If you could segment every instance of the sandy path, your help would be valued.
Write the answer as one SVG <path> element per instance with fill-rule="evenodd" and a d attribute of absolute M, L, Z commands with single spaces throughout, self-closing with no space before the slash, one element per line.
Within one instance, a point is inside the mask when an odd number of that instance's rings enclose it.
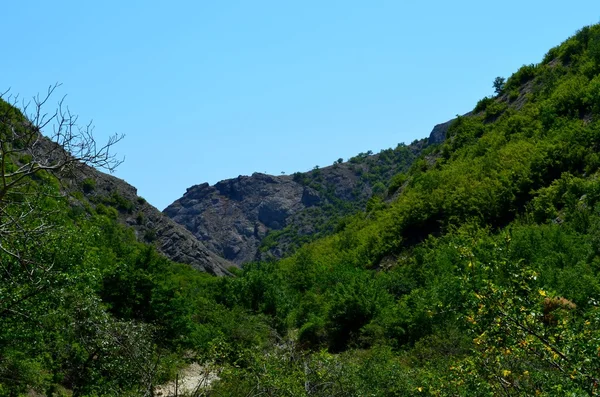
<path fill-rule="evenodd" d="M 193 396 L 195 392 L 201 391 L 209 387 L 211 383 L 219 379 L 217 375 L 216 371 L 212 371 L 207 368 L 203 367 L 196 363 L 194 363 L 179 372 L 179 379 L 177 383 L 177 392 L 178 396 Z M 155 388 L 155 396 L 160 397 L 170 397 L 176 395 L 176 382 L 173 381 Z"/>

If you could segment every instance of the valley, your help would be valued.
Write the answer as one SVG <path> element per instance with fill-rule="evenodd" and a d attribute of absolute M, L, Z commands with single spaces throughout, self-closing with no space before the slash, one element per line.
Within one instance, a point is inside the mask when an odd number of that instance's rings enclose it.
<path fill-rule="evenodd" d="M 210 387 L 186 391 L 187 395 L 210 396 L 518 396 L 600 395 L 600 154 L 600 25 L 591 25 L 550 50 L 539 63 L 522 66 L 506 79 L 489 77 L 496 92 L 473 104 L 473 111 L 435 126 L 428 137 L 375 153 L 365 152 L 310 171 L 276 176 L 259 173 L 191 187 L 162 212 L 140 197 L 133 186 L 106 173 L 106 154 L 74 129 L 68 143 L 83 138 L 83 156 L 65 150 L 64 134 L 42 137 L 40 122 L 4 96 L 0 108 L 0 396 L 152 396 L 158 385 L 168 385 L 191 368 L 218 368 L 218 377 L 209 371 Z"/>

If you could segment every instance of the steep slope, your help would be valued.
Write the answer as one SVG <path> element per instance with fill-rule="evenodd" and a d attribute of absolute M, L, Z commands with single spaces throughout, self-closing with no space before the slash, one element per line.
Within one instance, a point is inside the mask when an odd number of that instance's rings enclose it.
<path fill-rule="evenodd" d="M 402 179 L 401 191 L 390 205 L 375 206 L 353 217 L 336 233 L 301 247 L 295 254 L 276 262 L 245 266 L 240 277 L 228 279 L 233 301 L 243 302 L 248 309 L 271 317 L 282 335 L 289 335 L 307 354 L 291 364 L 279 341 L 271 355 L 257 355 L 253 364 L 232 371 L 218 396 L 239 388 L 240 379 L 246 380 L 246 392 L 276 393 L 280 384 L 296 386 L 299 396 L 306 384 L 314 385 L 321 395 L 446 395 L 450 396 L 599 395 L 600 281 L 600 25 L 585 28 L 558 47 L 551 49 L 539 65 L 526 65 L 513 74 L 495 96 L 481 99 L 470 115 L 460 117 L 444 130 L 443 124 L 435 131 L 446 140 L 431 153 L 422 156 Z"/>
<path fill-rule="evenodd" d="M 241 264 L 256 260 L 281 257 L 289 253 L 302 244 L 332 232 L 343 217 L 365 209 L 369 199 L 374 196 L 385 198 L 388 180 L 394 175 L 407 170 L 425 146 L 427 140 L 420 140 L 408 146 L 400 145 L 395 149 L 388 149 L 378 154 L 362 153 L 346 162 L 339 160 L 330 166 L 292 175 L 273 176 L 259 173 L 222 181 L 210 187 L 207 183 L 190 187 L 182 197 L 167 207 L 163 213 L 191 231 L 204 245 L 217 254 L 237 264 Z M 441 126 L 442 135 L 447 127 Z"/>
<path fill-rule="evenodd" d="M 598 395 L 600 391 L 600 146 L 600 25 L 584 28 L 560 46 L 551 50 L 540 64 L 524 66 L 508 79 L 498 96 L 482 98 L 471 114 L 434 129 L 442 144 L 423 150 L 408 171 L 390 180 L 388 200 L 367 200 L 366 208 L 339 222 L 333 233 L 303 246 L 282 260 L 252 263 L 233 271 L 237 277 L 213 277 L 173 263 L 147 245 L 136 242 L 133 231 L 115 221 L 144 224 L 135 207 L 136 195 L 94 177 L 81 180 L 83 192 L 69 203 L 44 171 L 8 196 L 0 196 L 3 226 L 0 245 L 0 395 L 152 395 L 153 385 L 165 383 L 185 363 L 172 361 L 183 351 L 186 359 L 218 366 L 220 379 L 213 384 L 210 396 L 364 396 L 531 396 Z M 243 199 L 243 179 L 220 187 L 231 199 Z M 16 130 L 0 123 L 1 151 Z M 45 217 L 52 230 L 29 216 L 33 202 Z M 284 219 L 275 212 L 262 218 L 271 225 Z M 12 166 L 32 160 L 20 155 L 7 163 Z M 267 176 L 261 175 L 263 186 L 278 185 Z M 321 193 L 309 176 L 305 185 Z M 21 227 L 44 238 L 28 238 Z M 4 173 L 16 170 L 0 161 Z M 11 222 L 23 215 L 27 222 Z M 290 196 L 298 201 L 299 188 Z"/>
<path fill-rule="evenodd" d="M 137 194 L 137 190 L 123 180 L 88 167 L 83 171 L 82 194 L 78 196 L 94 207 L 96 211 L 110 213 L 123 224 L 133 229 L 138 241 L 156 246 L 157 250 L 174 262 L 187 264 L 197 269 L 211 274 L 220 276 L 230 274 L 226 269 L 235 265 L 210 251 L 186 229 L 169 218 Z M 117 210 L 111 212 L 108 208 L 113 208 Z"/>
<path fill-rule="evenodd" d="M 223 278 L 210 276 L 229 274 L 226 268 L 234 265 L 211 253 L 187 231 L 173 222 L 137 195 L 135 187 L 86 165 L 91 164 L 113 169 L 111 144 L 101 147 L 85 127 L 80 128 L 69 114 L 56 113 L 49 119 L 56 122 L 51 139 L 41 136 L 37 114 L 28 115 L 0 96 L 0 289 L 0 395 L 151 395 L 155 385 L 165 383 L 184 363 L 176 352 L 201 352 L 215 339 L 245 343 L 241 330 L 257 328 L 257 320 L 222 306 L 215 301 L 214 294 Z"/>
<path fill-rule="evenodd" d="M 63 170 L 58 170 L 54 173 L 62 187 L 63 195 L 69 196 L 72 205 L 90 213 L 95 211 L 109 215 L 122 224 L 133 229 L 138 241 L 155 246 L 163 254 L 172 261 L 190 265 L 199 270 L 218 276 L 229 274 L 227 268 L 235 265 L 210 251 L 187 230 L 173 221 L 137 195 L 137 189 L 120 179 L 102 172 L 76 160 Z M 28 167 L 34 159 L 42 166 L 47 166 L 56 162 L 67 159 L 72 156 L 65 151 L 65 147 L 57 144 L 28 126 L 23 130 L 32 132 L 21 134 L 20 139 L 27 138 L 31 143 L 31 150 L 25 152 L 15 151 L 15 162 L 22 167 Z M 0 99 L 0 104 L 4 112 L 0 118 L 6 125 L 6 111 L 12 107 Z M 7 139 L 2 141 L 4 145 L 2 153 L 8 153 L 7 148 L 11 141 Z M 32 161 L 28 166 L 27 161 Z"/>

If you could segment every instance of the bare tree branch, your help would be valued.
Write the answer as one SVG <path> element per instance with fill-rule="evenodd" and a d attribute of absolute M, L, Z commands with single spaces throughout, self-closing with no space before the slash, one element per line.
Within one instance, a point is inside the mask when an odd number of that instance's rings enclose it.
<path fill-rule="evenodd" d="M 65 193 L 52 188 L 44 180 L 49 176 L 61 184 L 64 177 L 75 175 L 87 165 L 112 172 L 124 161 L 115 156 L 112 149 L 125 136 L 116 134 L 109 137 L 105 143 L 97 143 L 92 123 L 81 124 L 65 103 L 65 97 L 60 98 L 55 108 L 48 112 L 49 105 L 61 84 L 49 85 L 46 93 L 36 95 L 30 102 L 20 101 L 19 96 L 10 94 L 10 89 L 0 93 L 0 265 L 0 317 L 8 315 L 18 310 L 18 305 L 45 290 L 44 283 L 52 277 L 54 267 L 52 261 L 47 258 L 41 263 L 34 255 L 32 247 L 61 237 L 55 230 L 59 227 L 53 220 L 56 210 L 44 204 L 49 196 L 59 197 Z"/>

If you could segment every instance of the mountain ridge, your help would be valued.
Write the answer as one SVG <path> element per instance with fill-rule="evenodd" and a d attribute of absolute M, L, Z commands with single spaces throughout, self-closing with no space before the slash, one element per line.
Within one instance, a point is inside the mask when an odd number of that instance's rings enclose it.
<path fill-rule="evenodd" d="M 177 209 L 211 209 L 216 220 L 232 223 L 236 233 L 254 236 L 257 222 L 269 230 L 257 247 L 248 243 L 248 251 L 273 260 L 280 248 L 283 259 L 249 263 L 230 271 L 236 277 L 216 277 L 170 261 L 156 252 L 158 225 L 153 222 L 133 186 L 92 172 L 73 186 L 69 198 L 60 191 L 55 175 L 41 170 L 6 197 L 1 211 L 26 219 L 25 228 L 5 217 L 0 252 L 0 302 L 0 395 L 153 395 L 154 386 L 177 378 L 177 371 L 193 362 L 202 363 L 207 374 L 217 372 L 219 377 L 206 392 L 212 396 L 335 396 L 599 395 L 600 275 L 600 24 L 584 28 L 547 54 L 542 63 L 524 66 L 507 79 L 494 79 L 495 96 L 481 98 L 471 113 L 434 127 L 430 138 L 437 146 L 421 140 L 376 154 L 362 153 L 345 163 L 279 178 L 261 174 L 192 187 Z M 26 164 L 35 165 L 16 135 L 24 124 L 0 122 L 0 137 L 17 149 L 0 162 L 5 178 Z M 26 216 L 32 209 L 52 227 L 33 237 L 28 232 L 38 232 L 41 219 Z M 303 245 L 302 226 L 313 231 Z M 223 216 L 240 213 L 238 225 Z"/>
<path fill-rule="evenodd" d="M 337 160 L 333 165 L 321 168 L 317 167 L 310 171 L 278 176 L 259 173 L 222 180 L 212 186 L 206 183 L 190 186 L 182 196 L 164 209 L 163 213 L 190 231 L 211 250 L 218 255 L 239 265 L 257 260 L 266 260 L 285 256 L 302 244 L 332 232 L 343 217 L 364 209 L 373 195 L 383 199 L 387 196 L 388 182 L 393 176 L 408 169 L 428 144 L 427 137 L 407 145 L 400 144 L 394 149 L 383 150 L 376 154 L 369 152 L 361 153 L 345 162 Z M 437 142 L 442 140 L 452 120 L 435 127 L 430 136 Z"/>
<path fill-rule="evenodd" d="M 97 210 L 103 211 L 102 206 L 108 206 L 117 209 L 116 216 L 120 223 L 133 229 L 138 241 L 155 246 L 158 251 L 174 262 L 187 264 L 196 269 L 215 275 L 221 276 L 230 274 L 227 268 L 235 265 L 216 255 L 208 249 L 187 230 L 164 215 L 157 209 L 137 194 L 137 189 L 125 181 L 112 175 L 107 174 L 90 167 L 85 166 L 82 174 L 84 185 L 82 190 L 83 196 L 78 196 Z M 85 184 L 85 181 L 94 181 L 93 186 Z"/>

